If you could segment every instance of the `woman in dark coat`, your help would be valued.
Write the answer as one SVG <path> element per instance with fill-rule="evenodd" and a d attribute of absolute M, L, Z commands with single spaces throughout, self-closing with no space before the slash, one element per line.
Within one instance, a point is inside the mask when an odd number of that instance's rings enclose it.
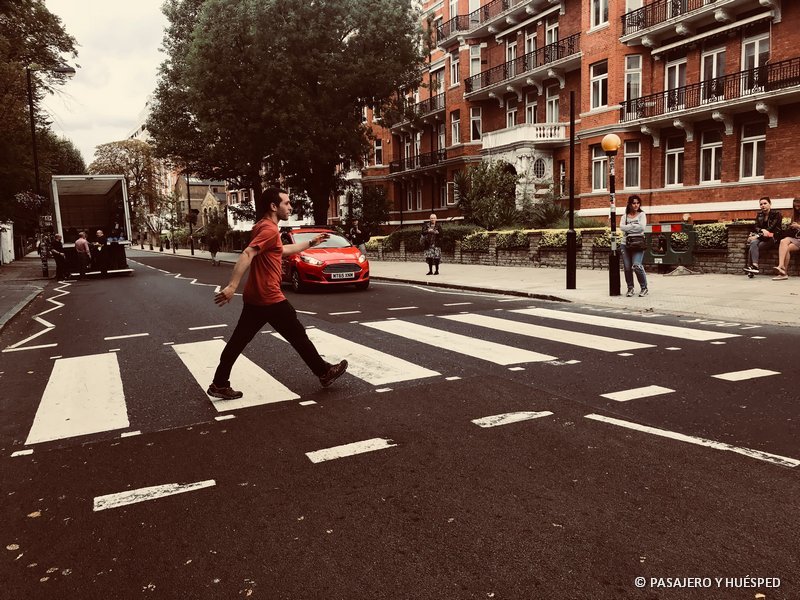
<path fill-rule="evenodd" d="M 435 214 L 431 214 L 428 222 L 422 225 L 421 239 L 425 248 L 424 252 L 424 256 L 429 267 L 427 275 L 439 275 L 439 266 L 441 258 L 441 248 L 440 246 L 443 233 L 441 227 L 437 222 L 437 218 Z M 435 272 L 432 271 L 435 266 Z"/>

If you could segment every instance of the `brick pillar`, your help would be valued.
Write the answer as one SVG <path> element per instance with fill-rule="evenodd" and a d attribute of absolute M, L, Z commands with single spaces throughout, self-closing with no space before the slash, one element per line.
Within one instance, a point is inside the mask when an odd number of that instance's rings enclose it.
<path fill-rule="evenodd" d="M 542 231 L 533 231 L 528 233 L 528 238 L 529 246 L 528 255 L 529 261 L 533 263 L 537 266 L 541 266 L 538 261 L 539 251 L 539 246 L 541 239 L 542 235 Z"/>
<path fill-rule="evenodd" d="M 726 225 L 728 238 L 727 243 L 727 258 L 725 266 L 725 273 L 737 274 L 741 272 L 746 263 L 747 237 L 752 228 L 752 224 L 741 224 L 734 223 Z"/>
<path fill-rule="evenodd" d="M 406 254 L 405 241 L 401 238 L 399 247 L 400 259 L 402 261 L 406 261 Z"/>
<path fill-rule="evenodd" d="M 461 240 L 455 240 L 454 251 L 454 262 L 459 264 L 463 262 L 462 257 Z"/>
<path fill-rule="evenodd" d="M 378 245 L 378 260 L 381 261 L 383 260 L 383 255 L 384 251 L 383 244 L 381 243 L 379 244 Z"/>
<path fill-rule="evenodd" d="M 595 265 L 594 258 L 594 243 L 595 239 L 603 235 L 605 230 L 600 229 L 598 230 L 585 230 L 581 232 L 581 246 L 578 255 L 578 267 L 589 268 L 593 269 L 598 268 L 607 268 L 607 254 L 603 254 L 605 261 L 604 266 Z"/>
<path fill-rule="evenodd" d="M 490 232 L 488 235 L 488 256 L 490 264 L 497 264 L 497 232 Z"/>

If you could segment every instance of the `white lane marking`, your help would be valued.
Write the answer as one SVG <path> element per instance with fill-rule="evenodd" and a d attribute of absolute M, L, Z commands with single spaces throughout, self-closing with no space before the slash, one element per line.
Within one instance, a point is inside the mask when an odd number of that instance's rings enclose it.
<path fill-rule="evenodd" d="M 595 315 L 541 308 L 528 308 L 526 309 L 514 309 L 509 312 L 538 316 L 546 318 L 619 329 L 623 330 L 695 341 L 708 341 L 736 337 L 741 337 L 737 334 L 704 330 L 651 323 L 634 322 L 626 319 L 620 319 Z"/>
<path fill-rule="evenodd" d="M 300 397 L 242 354 L 234 364 L 231 375 L 231 381 L 234 388 L 243 392 L 243 398 L 231 400 L 209 398 L 218 412 L 222 412 L 247 407 L 297 399 Z M 225 346 L 222 340 L 208 340 L 199 342 L 179 344 L 172 346 L 204 393 L 213 378 L 221 353 Z"/>
<path fill-rule="evenodd" d="M 665 350 L 670 351 L 678 351 L 682 349 L 679 347 L 666 347 Z"/>
<path fill-rule="evenodd" d="M 318 314 L 316 312 L 306 311 L 301 310 L 297 310 L 295 311 L 299 314 L 314 315 Z"/>
<path fill-rule="evenodd" d="M 53 347 L 57 345 L 56 343 L 24 348 L 20 348 L 26 343 L 54 329 L 55 325 L 45 320 L 40 316 L 63 307 L 65 304 L 55 299 L 71 293 L 64 288 L 71 287 L 70 283 L 62 283 L 59 287 L 55 287 L 53 291 L 58 291 L 59 293 L 44 300 L 54 306 L 33 316 L 32 319 L 45 326 L 46 328 L 27 338 L 7 347 L 3 352 Z M 40 292 L 34 292 L 30 297 L 35 297 Z"/>
<path fill-rule="evenodd" d="M 163 345 L 172 345 L 175 343 L 172 341 L 168 342 L 165 342 L 161 344 Z"/>
<path fill-rule="evenodd" d="M 445 377 L 446 381 L 452 381 L 459 380 L 462 378 L 458 376 L 452 376 L 450 377 Z"/>
<path fill-rule="evenodd" d="M 505 413 L 472 420 L 471 422 L 483 428 L 487 428 L 504 425 L 550 416 L 554 413 L 550 411 L 542 411 L 538 412 L 532 411 L 519 411 L 517 412 Z"/>
<path fill-rule="evenodd" d="M 319 450 L 305 453 L 312 463 L 318 463 L 330 460 L 342 458 L 373 451 L 385 449 L 396 446 L 390 439 L 378 438 L 374 438 L 366 440 Z"/>
<path fill-rule="evenodd" d="M 615 392 L 611 393 L 601 394 L 601 397 L 607 398 L 615 401 L 622 402 L 675 392 L 675 390 L 655 385 L 648 386 L 625 390 Z"/>
<path fill-rule="evenodd" d="M 524 297 L 516 297 L 518 298 L 502 299 L 498 300 L 498 302 L 513 302 L 530 301 L 530 298 Z"/>
<path fill-rule="evenodd" d="M 150 267 L 165 274 L 172 274 L 172 273 L 166 270 L 160 269 L 161 268 Z"/>
<path fill-rule="evenodd" d="M 741 381 L 756 378 L 780 374 L 779 372 L 763 369 L 755 368 L 752 369 L 730 372 L 720 374 L 712 375 L 712 377 L 728 381 Z"/>
<path fill-rule="evenodd" d="M 723 341 L 711 341 L 713 342 L 709 342 L 713 345 L 724 345 L 727 343 Z"/>
<path fill-rule="evenodd" d="M 113 353 L 106 353 L 59 359 L 55 362 L 27 439 L 26 444 L 31 444 L 130 427 L 117 355 Z"/>
<path fill-rule="evenodd" d="M 134 437 L 142 434 L 140 433 L 143 433 L 139 430 L 135 430 L 135 431 L 124 432 L 120 434 L 120 437 L 123 438 Z"/>
<path fill-rule="evenodd" d="M 732 452 L 760 460 L 783 466 L 794 467 L 800 465 L 800 460 L 785 457 L 761 451 L 733 446 L 729 444 L 656 428 L 618 419 L 595 414 L 585 415 L 585 418 L 647 433 L 667 438 L 720 450 Z"/>
<path fill-rule="evenodd" d="M 446 307 L 454 306 L 458 306 L 469 305 L 474 304 L 471 302 L 459 302 L 455 303 L 444 303 L 443 306 L 448 306 Z"/>
<path fill-rule="evenodd" d="M 231 414 L 227 414 L 225 415 L 220 415 L 215 417 L 216 422 L 217 421 L 222 421 L 226 420 L 235 419 L 236 415 Z"/>
<path fill-rule="evenodd" d="M 57 356 L 53 356 L 49 357 L 50 360 L 54 360 L 57 359 L 62 358 L 62 355 L 55 355 Z"/>
<path fill-rule="evenodd" d="M 509 370 L 512 371 L 523 371 L 526 369 L 523 367 L 510 367 Z"/>
<path fill-rule="evenodd" d="M 442 315 L 441 318 L 511 333 L 573 345 L 606 352 L 617 352 L 654 347 L 653 345 L 623 340 L 590 334 L 552 328 L 488 316 L 474 314 L 472 315 Z"/>
<path fill-rule="evenodd" d="M 764 336 L 751 336 L 751 339 L 766 339 L 766 337 Z"/>
<path fill-rule="evenodd" d="M 189 327 L 188 330 L 193 331 L 197 330 L 201 330 L 227 327 L 227 324 L 216 324 L 218 325 L 199 326 L 193 327 Z"/>
<path fill-rule="evenodd" d="M 32 449 L 27 449 L 23 450 L 17 451 L 11 454 L 11 457 L 15 457 L 28 455 L 33 454 L 34 450 Z"/>
<path fill-rule="evenodd" d="M 383 393 L 387 392 L 392 391 L 392 388 L 385 387 L 387 388 L 377 388 L 375 391 L 378 393 Z"/>
<path fill-rule="evenodd" d="M 633 356 L 633 355 L 634 354 L 625 352 L 626 353 L 619 353 L 618 356 L 626 357 Z"/>
<path fill-rule="evenodd" d="M 20 351 L 31 350 L 54 347 L 58 345 L 57 343 L 51 343 L 53 344 L 48 344 L 32 346 L 12 348 L 10 347 L 2 350 L 3 353 L 8 352 L 16 352 Z"/>
<path fill-rule="evenodd" d="M 536 362 L 543 362 L 555 359 L 555 357 L 531 351 L 454 333 L 401 320 L 379 322 L 363 323 L 363 325 L 422 343 L 427 344 L 504 366 L 521 363 Z"/>
<path fill-rule="evenodd" d="M 139 333 L 135 334 L 131 334 L 105 337 L 103 339 L 106 341 L 124 339 L 132 338 L 149 336 L 149 333 Z"/>
<path fill-rule="evenodd" d="M 350 311 L 332 312 L 328 314 L 331 316 L 347 315 L 352 314 L 359 314 L 362 312 L 358 310 L 353 310 L 355 311 Z"/>
<path fill-rule="evenodd" d="M 309 338 L 318 349 L 321 355 L 331 362 L 347 359 L 349 364 L 347 373 L 374 385 L 380 385 L 429 377 L 438 376 L 439 372 L 422 367 L 408 361 L 362 345 L 317 329 L 307 329 L 307 333 Z M 284 340 L 278 333 L 272 334 L 279 339 Z"/>
<path fill-rule="evenodd" d="M 108 352 L 118 352 L 122 349 L 118 348 L 112 348 L 114 349 L 109 349 Z"/>
<path fill-rule="evenodd" d="M 307 406 L 317 404 L 315 401 L 309 400 L 307 401 L 301 401 L 299 404 L 302 406 Z"/>
<path fill-rule="evenodd" d="M 419 307 L 415 306 L 406 306 L 404 307 L 397 307 L 387 308 L 387 310 L 392 311 L 407 310 L 416 309 Z"/>
<path fill-rule="evenodd" d="M 98 512 L 104 510 L 116 508 L 137 503 L 211 487 L 217 485 L 214 479 L 194 483 L 186 484 L 181 484 L 173 483 L 148 487 L 100 496 L 94 498 L 94 502 L 93 511 Z"/>

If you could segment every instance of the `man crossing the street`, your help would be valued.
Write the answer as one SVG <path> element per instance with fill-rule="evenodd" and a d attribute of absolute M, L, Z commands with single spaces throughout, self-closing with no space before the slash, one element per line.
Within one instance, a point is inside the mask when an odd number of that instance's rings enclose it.
<path fill-rule="evenodd" d="M 282 256 L 296 253 L 317 245 L 328 238 L 328 234 L 320 234 L 308 241 L 284 246 L 281 242 L 278 221 L 288 219 L 292 209 L 288 193 L 277 188 L 265 189 L 256 203 L 256 213 L 263 216 L 253 227 L 250 244 L 241 254 L 234 267 L 230 282 L 213 297 L 216 304 L 222 306 L 231 301 L 245 273 L 250 270 L 243 294 L 244 306 L 237 325 L 222 354 L 212 382 L 207 393 L 212 397 L 229 400 L 243 397 L 243 392 L 232 389 L 229 379 L 233 364 L 258 331 L 267 323 L 289 342 L 320 381 L 323 387 L 329 386 L 346 371 L 348 363 L 345 359 L 334 365 L 324 361 L 307 335 L 305 329 L 297 318 L 296 312 L 281 291 Z"/>

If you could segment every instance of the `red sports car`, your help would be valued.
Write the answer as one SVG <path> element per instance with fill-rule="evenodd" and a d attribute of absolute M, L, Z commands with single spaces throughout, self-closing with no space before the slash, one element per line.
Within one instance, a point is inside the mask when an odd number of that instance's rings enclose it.
<path fill-rule="evenodd" d="M 282 231 L 281 242 L 286 245 L 307 241 L 321 233 L 329 233 L 329 238 L 318 245 L 295 254 L 284 256 L 282 264 L 283 281 L 291 284 L 293 290 L 299 292 L 313 285 L 342 285 L 355 284 L 356 289 L 365 290 L 369 287 L 369 263 L 365 255 L 344 237 L 335 233 L 328 229 L 319 227 L 304 227 Z"/>

